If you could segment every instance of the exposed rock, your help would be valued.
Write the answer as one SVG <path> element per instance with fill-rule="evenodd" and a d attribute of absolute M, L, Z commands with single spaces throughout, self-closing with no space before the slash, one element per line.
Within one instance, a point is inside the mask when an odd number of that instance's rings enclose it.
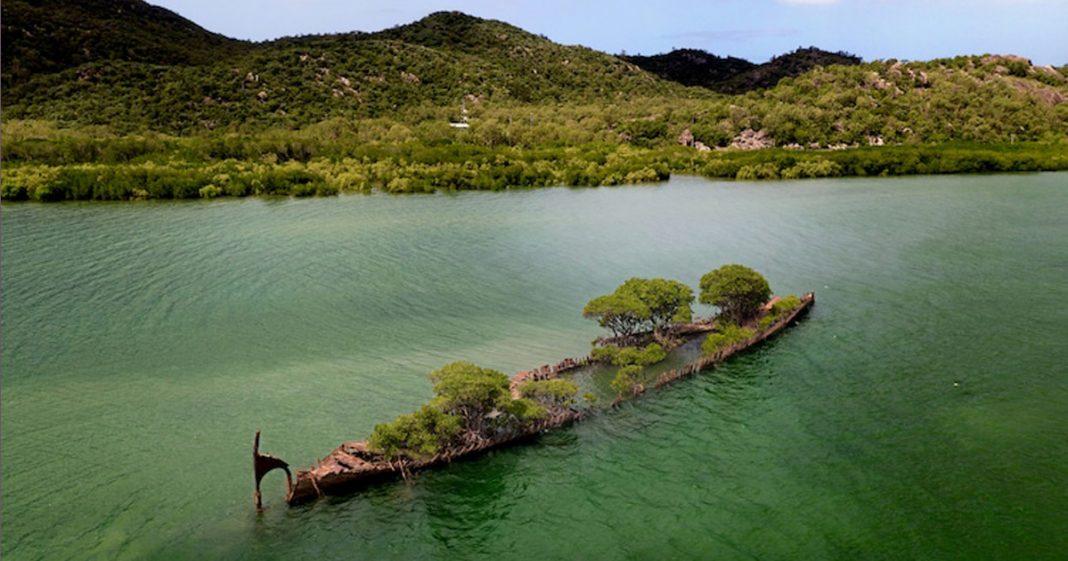
<path fill-rule="evenodd" d="M 1057 70 L 1054 67 L 1047 65 L 1043 66 L 1035 67 L 1035 70 L 1039 73 L 1055 78 L 1061 81 L 1065 81 L 1065 77 Z"/>
<path fill-rule="evenodd" d="M 338 81 L 346 87 L 351 87 L 351 81 L 346 77 L 342 76 L 338 78 Z"/>
<path fill-rule="evenodd" d="M 775 146 L 774 140 L 763 130 L 755 131 L 751 129 L 746 129 L 740 133 L 737 137 L 735 137 L 730 145 L 731 148 L 741 150 L 752 150 L 770 148 Z"/>
<path fill-rule="evenodd" d="M 706 152 L 711 151 L 710 147 L 699 141 L 695 141 L 693 147 L 698 151 L 702 152 Z"/>
<path fill-rule="evenodd" d="M 886 90 L 892 86 L 888 81 L 884 79 L 876 72 L 869 72 L 865 77 L 865 85 L 870 88 L 881 90 Z"/>
<path fill-rule="evenodd" d="M 420 83 L 420 79 L 414 74 L 405 71 L 401 71 L 400 76 L 402 81 L 406 83 L 416 84 Z"/>
<path fill-rule="evenodd" d="M 781 147 L 787 150 L 803 150 L 804 148 L 803 146 L 797 143 L 790 143 L 783 146 Z"/>
<path fill-rule="evenodd" d="M 1019 91 L 1024 92 L 1041 102 L 1050 106 L 1055 106 L 1065 102 L 1068 98 L 1059 91 L 1052 88 L 1038 85 L 1029 80 L 1019 79 L 1011 79 L 1012 86 Z"/>
<path fill-rule="evenodd" d="M 1021 56 L 1009 54 L 1010 55 L 989 55 L 985 56 L 980 59 L 981 64 L 986 65 L 995 64 L 1024 63 L 1028 66 L 1032 66 L 1031 60 Z"/>
<path fill-rule="evenodd" d="M 880 136 L 868 136 L 867 141 L 869 146 L 884 146 L 886 141 Z"/>
<path fill-rule="evenodd" d="M 679 136 L 677 140 L 678 144 L 685 146 L 693 146 L 695 141 L 694 135 L 692 133 L 689 129 L 685 129 Z"/>
<path fill-rule="evenodd" d="M 260 101 L 266 101 L 268 97 L 268 93 L 264 90 L 260 90 L 262 91 L 258 92 L 257 97 Z"/>

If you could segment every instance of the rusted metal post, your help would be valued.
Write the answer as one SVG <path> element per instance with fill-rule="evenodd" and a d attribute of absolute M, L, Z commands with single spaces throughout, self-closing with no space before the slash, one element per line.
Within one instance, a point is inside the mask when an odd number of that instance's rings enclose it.
<path fill-rule="evenodd" d="M 287 499 L 291 496 L 293 488 L 292 477 L 288 464 L 282 460 L 269 454 L 261 454 L 259 451 L 260 435 L 260 431 L 257 431 L 254 438 L 253 457 L 253 462 L 255 482 L 254 501 L 255 507 L 258 513 L 262 511 L 262 503 L 260 486 L 262 478 L 269 472 L 277 468 L 281 469 L 286 473 L 287 493 Z"/>

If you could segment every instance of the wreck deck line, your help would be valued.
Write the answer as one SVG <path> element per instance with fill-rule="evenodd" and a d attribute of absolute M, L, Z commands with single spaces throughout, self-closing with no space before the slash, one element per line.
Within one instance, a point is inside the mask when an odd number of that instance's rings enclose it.
<path fill-rule="evenodd" d="M 491 449 L 523 441 L 590 416 L 598 411 L 569 409 L 537 422 L 517 432 L 500 435 L 482 442 L 444 451 L 426 460 L 401 459 L 392 461 L 368 461 L 358 456 L 357 442 L 344 443 L 310 468 L 298 471 L 294 482 L 288 490 L 286 502 L 291 505 L 301 504 L 323 496 L 340 494 L 377 481 L 402 477 L 406 478 L 413 472 L 449 463 L 455 460 L 474 456 Z M 808 311 L 815 302 L 815 294 L 809 291 L 801 299 L 801 304 L 789 314 L 747 340 L 734 344 L 711 355 L 701 357 L 685 366 L 662 373 L 652 382 L 652 388 L 658 388 L 707 369 L 757 345 L 779 333 Z M 523 371 L 514 376 L 510 385 L 513 396 L 518 394 L 518 385 L 524 382 L 557 378 L 562 374 L 590 364 L 592 360 L 588 357 L 568 358 L 554 365 L 545 365 L 530 371 Z M 680 331 L 689 335 L 711 331 L 711 323 L 699 323 L 685 325 Z M 648 390 L 643 384 L 633 389 L 632 397 L 644 394 Z M 617 399 L 612 406 L 618 405 L 623 399 Z M 264 474 L 257 472 L 257 482 Z M 259 452 L 254 450 L 254 460 Z"/>

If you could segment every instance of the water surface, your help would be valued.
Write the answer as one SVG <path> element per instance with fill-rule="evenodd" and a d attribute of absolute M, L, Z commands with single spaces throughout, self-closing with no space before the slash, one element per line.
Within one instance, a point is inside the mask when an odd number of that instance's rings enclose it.
<path fill-rule="evenodd" d="M 745 184 L 678 178 L 659 186 L 422 196 L 349 196 L 327 199 L 104 204 L 4 205 L 2 218 L 3 548 L 5 559 L 332 559 L 1058 559 L 1068 550 L 1068 240 L 1068 175 L 1043 174 L 834 180 Z M 254 430 L 263 429 L 265 448 L 301 467 L 429 397 L 427 372 L 451 360 L 468 360 L 510 372 L 585 353 L 599 329 L 579 314 L 583 303 L 631 276 L 666 276 L 696 285 L 701 273 L 727 262 L 743 262 L 765 273 L 778 293 L 817 290 L 818 304 L 806 321 L 765 347 L 712 372 L 538 441 L 354 495 L 290 510 L 281 505 L 283 481 L 277 472 L 265 480 L 266 514 L 252 513 L 250 447 Z"/>

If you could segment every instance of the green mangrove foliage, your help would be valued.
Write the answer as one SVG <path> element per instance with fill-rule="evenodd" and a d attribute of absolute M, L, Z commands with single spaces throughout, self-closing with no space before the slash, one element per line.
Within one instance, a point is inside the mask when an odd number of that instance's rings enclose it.
<path fill-rule="evenodd" d="M 392 422 L 376 425 L 368 441 L 369 448 L 389 458 L 394 458 L 404 455 L 417 458 L 430 457 L 457 439 L 462 430 L 462 419 L 458 416 L 444 413 L 439 404 L 425 405 L 416 412 L 400 416 Z"/>
<path fill-rule="evenodd" d="M 660 344 L 652 343 L 642 348 L 634 347 L 622 347 L 608 346 L 594 348 L 590 357 L 599 362 L 606 363 L 619 367 L 616 374 L 609 386 L 621 396 L 631 391 L 636 385 L 641 383 L 643 370 L 647 366 L 658 363 L 666 359 L 667 353 Z"/>
<path fill-rule="evenodd" d="M 417 459 L 430 457 L 451 445 L 479 443 L 503 431 L 518 430 L 526 423 L 545 417 L 550 409 L 569 406 L 577 389 L 561 384 L 531 388 L 531 392 L 537 399 L 522 398 L 513 400 L 509 391 L 509 379 L 504 373 L 465 362 L 454 362 L 431 373 L 435 397 L 415 413 L 403 415 L 391 422 L 376 425 L 368 440 L 369 449 L 388 458 L 407 457 Z"/>
<path fill-rule="evenodd" d="M 621 397 L 628 393 L 633 392 L 635 387 L 642 383 L 642 376 L 643 368 L 638 365 L 629 365 L 620 368 L 610 383 L 610 387 Z"/>
<path fill-rule="evenodd" d="M 775 322 L 797 309 L 801 304 L 800 298 L 793 293 L 782 298 L 773 305 L 767 314 L 760 318 L 758 325 L 761 330 L 767 329 Z"/>
<path fill-rule="evenodd" d="M 702 344 L 702 351 L 706 354 L 712 354 L 725 349 L 735 344 L 743 342 L 754 336 L 756 332 L 751 329 L 742 327 L 732 323 L 724 323 L 719 325 L 717 331 L 709 335 Z"/>
<path fill-rule="evenodd" d="M 736 264 L 728 264 L 704 275 L 700 281 L 700 303 L 716 306 L 720 311 L 720 318 L 731 323 L 743 324 L 756 317 L 762 307 L 768 300 L 771 295 L 770 285 L 762 275 L 750 268 Z"/>
<path fill-rule="evenodd" d="M 579 387 L 571 381 L 559 379 L 548 380 L 523 382 L 518 388 L 520 395 L 549 408 L 557 408 L 570 407 L 573 403 Z"/>
<path fill-rule="evenodd" d="M 661 345 L 653 342 L 643 347 L 628 347 L 607 346 L 594 348 L 591 353 L 591 358 L 596 361 L 621 367 L 630 366 L 645 367 L 663 361 L 666 357 L 666 352 Z"/>
<path fill-rule="evenodd" d="M 638 333 L 650 332 L 657 334 L 674 323 L 691 321 L 692 316 L 693 292 L 689 287 L 677 281 L 657 278 L 651 279 L 631 278 L 619 286 L 613 293 L 597 297 L 588 302 L 583 311 L 584 317 L 596 320 L 601 326 L 610 330 L 615 337 L 628 336 Z"/>

